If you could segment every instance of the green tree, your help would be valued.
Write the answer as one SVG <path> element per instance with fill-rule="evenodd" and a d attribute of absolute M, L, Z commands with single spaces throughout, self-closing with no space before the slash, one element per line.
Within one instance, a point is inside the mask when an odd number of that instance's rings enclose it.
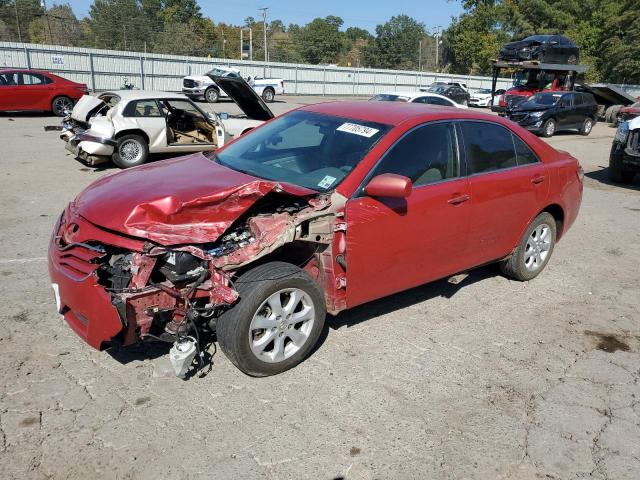
<path fill-rule="evenodd" d="M 420 41 L 425 35 L 425 25 L 406 15 L 393 16 L 387 23 L 376 26 L 376 36 L 372 46 L 366 50 L 367 63 L 372 66 L 384 68 L 417 69 Z"/>
<path fill-rule="evenodd" d="M 80 24 L 69 4 L 63 4 L 59 5 L 55 5 L 46 12 L 46 16 L 41 16 L 31 21 L 28 31 L 31 41 L 35 43 L 50 43 L 49 27 L 51 31 L 51 43 L 55 45 L 74 46 L 78 46 L 83 44 L 83 32 Z"/>
<path fill-rule="evenodd" d="M 19 41 L 21 37 L 23 42 L 32 42 L 29 30 L 29 26 L 33 20 L 41 17 L 44 11 L 40 4 L 39 0 L 0 0 L 0 21 L 5 26 L 1 29 L 5 32 L 0 34 L 4 39 L 12 41 Z"/>
<path fill-rule="evenodd" d="M 343 53 L 347 50 L 348 46 L 345 35 L 340 30 L 343 24 L 343 20 L 339 17 L 333 16 L 328 16 L 324 18 L 317 18 L 295 32 L 294 39 L 298 52 L 303 61 L 313 64 L 320 64 L 335 63 L 339 55 Z"/>

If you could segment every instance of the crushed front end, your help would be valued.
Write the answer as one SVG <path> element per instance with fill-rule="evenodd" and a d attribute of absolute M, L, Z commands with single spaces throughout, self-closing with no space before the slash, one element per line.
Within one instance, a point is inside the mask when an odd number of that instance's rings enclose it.
<path fill-rule="evenodd" d="M 49 245 L 49 271 L 58 309 L 72 329 L 90 345 L 99 350 L 115 345 L 128 345 L 147 339 L 178 341 L 192 335 L 197 338 L 202 330 L 214 330 L 217 317 L 237 301 L 238 295 L 232 283 L 236 271 L 262 258 L 282 251 L 285 244 L 289 253 L 297 248 L 303 252 L 305 267 L 314 268 L 317 279 L 322 276 L 322 252 L 332 244 L 334 217 L 329 196 L 301 199 L 275 193 L 259 201 L 233 222 L 225 232 L 213 240 L 184 244 L 168 245 L 113 232 L 95 225 L 80 215 L 74 202 L 67 207 L 57 223 Z"/>

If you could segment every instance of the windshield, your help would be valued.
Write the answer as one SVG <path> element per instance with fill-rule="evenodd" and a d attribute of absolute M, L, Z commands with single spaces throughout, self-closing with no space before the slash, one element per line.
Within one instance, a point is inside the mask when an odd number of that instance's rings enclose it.
<path fill-rule="evenodd" d="M 355 167 L 372 147 L 392 128 L 388 125 L 317 114 L 312 112 L 296 111 L 281 117 L 242 137 L 214 156 L 219 163 L 232 169 L 265 179 L 282 182 L 286 182 L 321 192 L 333 190 Z"/>
<path fill-rule="evenodd" d="M 214 68 L 207 72 L 206 74 L 207 76 L 222 77 L 237 78 L 241 78 L 240 73 L 235 71 L 219 68 L 215 68 L 214 66 Z"/>
<path fill-rule="evenodd" d="M 392 94 L 378 94 L 371 98 L 370 100 L 375 101 L 388 101 L 407 102 L 409 99 L 409 97 Z"/>
<path fill-rule="evenodd" d="M 561 94 L 545 93 L 537 93 L 531 97 L 528 101 L 530 103 L 535 103 L 541 105 L 546 105 L 550 106 L 556 104 L 560 100 L 562 96 Z"/>

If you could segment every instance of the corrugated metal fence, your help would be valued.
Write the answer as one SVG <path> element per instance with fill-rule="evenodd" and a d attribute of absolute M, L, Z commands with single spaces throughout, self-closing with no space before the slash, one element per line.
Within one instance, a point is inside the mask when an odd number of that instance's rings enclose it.
<path fill-rule="evenodd" d="M 293 64 L 166 55 L 31 44 L 0 42 L 0 67 L 44 69 L 86 84 L 94 91 L 120 89 L 126 79 L 140 89 L 171 91 L 181 91 L 182 77 L 193 74 L 203 74 L 215 64 L 239 68 L 244 76 L 272 77 L 285 79 L 286 94 L 315 95 L 369 95 L 390 90 L 414 90 L 418 87 L 428 85 L 435 81 L 464 81 L 471 89 L 492 87 L 490 77 L 451 75 L 425 72 L 386 70 Z M 510 85 L 510 79 L 499 79 L 499 85 L 504 88 Z"/>

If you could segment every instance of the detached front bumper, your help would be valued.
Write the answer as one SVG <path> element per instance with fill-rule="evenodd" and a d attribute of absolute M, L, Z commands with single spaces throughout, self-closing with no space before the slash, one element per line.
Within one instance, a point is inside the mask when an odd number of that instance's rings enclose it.
<path fill-rule="evenodd" d="M 60 241 L 59 232 L 68 225 L 61 226 L 59 222 L 50 241 L 48 253 L 48 267 L 58 311 L 73 330 L 77 334 L 90 345 L 97 349 L 102 349 L 126 327 L 111 302 L 111 297 L 97 281 L 96 270 L 98 265 L 91 262 L 104 255 L 99 248 L 80 242 L 64 245 Z"/>

